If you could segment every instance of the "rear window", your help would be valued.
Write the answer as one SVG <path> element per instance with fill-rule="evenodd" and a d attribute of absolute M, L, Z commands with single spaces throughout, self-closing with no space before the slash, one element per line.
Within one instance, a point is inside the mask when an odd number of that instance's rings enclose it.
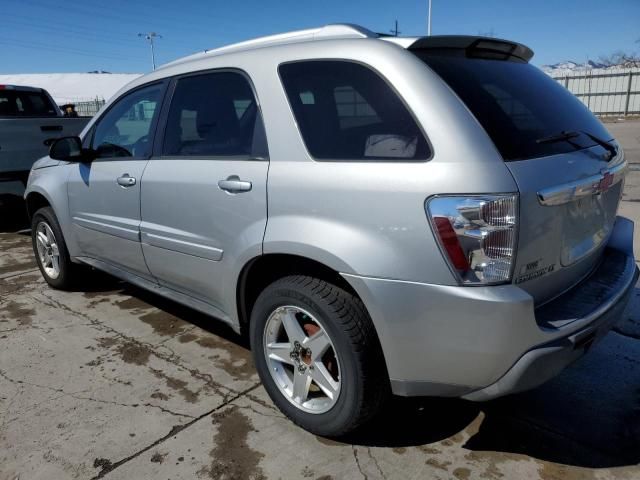
<path fill-rule="evenodd" d="M 5 90 L 0 90 L 0 117 L 40 116 L 45 117 L 58 115 L 55 107 L 44 93 L 38 92 L 3 89 Z"/>
<path fill-rule="evenodd" d="M 317 160 L 396 161 L 426 160 L 430 155 L 430 150 L 422 132 L 404 104 L 392 89 L 377 73 L 362 65 L 347 61 L 320 60 L 316 61 L 303 61 L 285 64 L 279 67 L 279 72 L 299 128 L 309 153 Z"/>
<path fill-rule="evenodd" d="M 534 158 L 569 152 L 596 145 L 586 135 L 580 135 L 568 140 L 539 144 L 537 140 L 567 131 L 584 131 L 608 141 L 610 136 L 601 124 L 581 102 L 564 88 L 536 67 L 521 61 L 511 61 L 467 58 L 463 56 L 427 53 L 419 50 L 414 52 L 450 86 L 468 107 L 486 131 L 506 161 Z"/>

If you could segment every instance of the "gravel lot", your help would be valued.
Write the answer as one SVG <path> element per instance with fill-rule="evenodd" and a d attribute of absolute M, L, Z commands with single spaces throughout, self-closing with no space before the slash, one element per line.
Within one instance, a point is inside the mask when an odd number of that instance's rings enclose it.
<path fill-rule="evenodd" d="M 90 478 L 124 479 L 261 478 L 358 479 L 432 478 L 451 479 L 551 479 L 640 478 L 640 292 L 637 288 L 632 306 L 614 330 L 586 356 L 561 375 L 535 391 L 482 404 L 440 399 L 395 399 L 369 428 L 339 442 L 316 437 L 294 426 L 275 409 L 258 381 L 245 340 L 206 316 L 100 274 L 89 280 L 81 292 L 59 292 L 46 287 L 35 267 L 28 234 L 20 231 L 21 218 L 8 219 L 5 207 L 0 236 L 0 480 Z M 640 222 L 640 121 L 606 125 L 622 143 L 632 166 L 620 212 Z"/>

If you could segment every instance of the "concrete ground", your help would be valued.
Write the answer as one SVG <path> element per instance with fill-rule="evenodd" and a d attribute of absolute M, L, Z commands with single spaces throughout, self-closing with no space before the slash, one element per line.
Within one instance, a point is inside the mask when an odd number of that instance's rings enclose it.
<path fill-rule="evenodd" d="M 60 292 L 47 288 L 35 266 L 28 233 L 20 232 L 20 218 L 8 222 L 5 207 L 4 230 L 0 235 L 0 480 L 31 479 L 190 479 L 194 478 L 237 479 L 366 479 L 425 478 L 448 479 L 640 479 L 640 289 L 636 293 L 630 309 L 613 331 L 587 355 L 554 380 L 534 391 L 482 404 L 442 399 L 394 399 L 380 417 L 364 430 L 340 442 L 316 437 L 293 425 L 274 408 L 258 381 L 245 340 L 206 316 L 100 274 L 88 279 L 81 292 Z M 640 166 L 640 123 L 607 125 L 626 148 L 628 159 Z M 640 171 L 631 170 L 621 212 L 640 221 Z"/>

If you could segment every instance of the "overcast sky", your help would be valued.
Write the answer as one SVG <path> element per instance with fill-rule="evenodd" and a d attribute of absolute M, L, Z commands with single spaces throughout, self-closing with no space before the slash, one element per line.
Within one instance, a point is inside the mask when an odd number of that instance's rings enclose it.
<path fill-rule="evenodd" d="M 378 32 L 389 32 L 397 18 L 401 35 L 422 35 L 426 34 L 427 0 L 294 0 L 238 0 L 234 1 L 204 0 L 84 0 L 2 0 L 0 38 L 0 73 L 81 72 L 100 70 L 115 72 L 148 72 L 151 68 L 149 46 L 137 33 L 156 31 L 164 37 L 157 41 L 157 62 L 161 64 L 193 52 L 268 34 L 338 22 L 356 23 Z M 534 64 L 540 65 L 569 60 L 581 62 L 620 50 L 640 52 L 640 0 L 512 0 L 433 0 L 433 34 L 487 34 L 525 43 L 535 51 Z"/>

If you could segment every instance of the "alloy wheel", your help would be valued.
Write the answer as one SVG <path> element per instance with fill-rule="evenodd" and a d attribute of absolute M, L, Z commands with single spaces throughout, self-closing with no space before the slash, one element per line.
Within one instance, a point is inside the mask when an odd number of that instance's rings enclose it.
<path fill-rule="evenodd" d="M 274 310 L 268 318 L 265 326 L 264 345 L 264 352 L 269 370 L 280 392 L 296 407 L 308 413 L 321 414 L 331 409 L 337 402 L 341 387 L 340 367 L 334 346 L 326 330 L 318 319 L 307 311 L 297 306 L 282 306 Z"/>

